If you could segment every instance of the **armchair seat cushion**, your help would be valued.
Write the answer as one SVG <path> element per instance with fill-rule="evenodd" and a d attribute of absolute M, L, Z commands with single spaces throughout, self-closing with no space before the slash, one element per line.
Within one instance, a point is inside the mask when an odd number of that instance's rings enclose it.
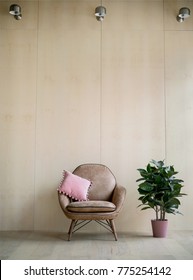
<path fill-rule="evenodd" d="M 80 202 L 72 202 L 67 206 L 67 210 L 71 212 L 82 213 L 94 213 L 107 212 L 111 212 L 115 211 L 116 207 L 112 202 L 106 201 L 82 201 Z"/>

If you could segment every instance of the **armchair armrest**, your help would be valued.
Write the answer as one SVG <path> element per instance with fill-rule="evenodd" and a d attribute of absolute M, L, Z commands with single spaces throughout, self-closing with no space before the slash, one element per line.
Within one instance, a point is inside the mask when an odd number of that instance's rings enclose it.
<path fill-rule="evenodd" d="M 112 198 L 112 202 L 116 205 L 116 211 L 117 213 L 120 212 L 120 211 L 122 207 L 125 199 L 126 193 L 126 188 L 120 185 L 117 185 L 114 190 Z"/>
<path fill-rule="evenodd" d="M 67 213 L 68 212 L 66 208 L 70 202 L 70 199 L 65 195 L 61 193 L 58 193 L 58 195 L 59 203 L 64 213 Z"/>

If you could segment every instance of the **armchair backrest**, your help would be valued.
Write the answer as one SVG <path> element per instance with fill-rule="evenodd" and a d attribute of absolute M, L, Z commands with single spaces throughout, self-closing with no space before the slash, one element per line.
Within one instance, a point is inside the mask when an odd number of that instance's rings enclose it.
<path fill-rule="evenodd" d="M 105 200 L 110 201 L 112 197 L 113 191 L 116 186 L 116 181 L 115 177 L 108 167 L 104 165 L 100 164 L 83 164 L 79 166 L 73 171 L 73 175 L 74 174 L 92 181 L 92 185 L 89 191 L 89 192 L 88 196 L 89 200 Z"/>

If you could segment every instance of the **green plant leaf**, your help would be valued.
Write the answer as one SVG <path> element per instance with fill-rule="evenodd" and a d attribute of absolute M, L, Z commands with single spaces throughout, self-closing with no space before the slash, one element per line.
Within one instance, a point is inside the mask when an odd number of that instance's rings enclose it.
<path fill-rule="evenodd" d="M 151 184 L 147 182 L 144 182 L 139 185 L 139 190 L 142 190 L 148 192 L 152 191 L 154 188 Z"/>
<path fill-rule="evenodd" d="M 152 207 L 149 206 L 147 206 L 140 209 L 143 210 L 150 209 Z"/>

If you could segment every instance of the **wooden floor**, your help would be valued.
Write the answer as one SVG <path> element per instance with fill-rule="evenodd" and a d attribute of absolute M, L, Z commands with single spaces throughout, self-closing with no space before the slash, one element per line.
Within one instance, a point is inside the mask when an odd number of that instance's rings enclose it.
<path fill-rule="evenodd" d="M 72 237 L 72 241 L 67 241 L 67 235 L 64 233 L 26 232 L 8 232 L 4 231 L 0 233 L 0 260 L 62 260 L 66 259 L 73 260 L 89 260 L 87 259 L 96 260 L 116 260 L 120 259 L 131 260 L 193 260 L 193 231 L 180 231 L 170 232 L 167 238 L 154 238 L 150 235 L 133 233 L 118 233 L 118 241 L 114 241 L 113 236 L 109 233 L 87 234 L 89 233 L 75 233 Z"/>

